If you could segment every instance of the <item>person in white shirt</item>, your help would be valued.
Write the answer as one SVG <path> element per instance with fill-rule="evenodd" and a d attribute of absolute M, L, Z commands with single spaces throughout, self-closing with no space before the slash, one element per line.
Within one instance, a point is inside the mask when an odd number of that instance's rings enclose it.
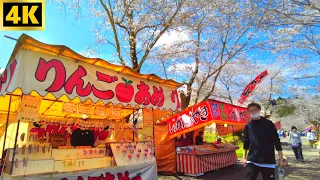
<path fill-rule="evenodd" d="M 307 137 L 307 141 L 308 139 L 311 148 L 316 148 L 314 147 L 315 139 L 315 134 L 310 130 L 308 130 Z"/>
<path fill-rule="evenodd" d="M 301 133 L 296 130 L 298 129 L 294 126 L 292 126 L 290 134 L 289 143 L 292 148 L 295 155 L 297 161 L 302 161 L 304 160 L 302 152 L 302 146 L 301 137 Z"/>

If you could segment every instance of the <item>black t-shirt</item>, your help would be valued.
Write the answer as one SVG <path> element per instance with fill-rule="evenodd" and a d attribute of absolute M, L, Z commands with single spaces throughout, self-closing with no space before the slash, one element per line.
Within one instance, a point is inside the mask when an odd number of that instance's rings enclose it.
<path fill-rule="evenodd" d="M 94 136 L 93 131 L 89 130 L 85 130 L 77 129 L 72 133 L 71 138 L 71 145 L 74 146 L 93 146 L 94 144 Z"/>
<path fill-rule="evenodd" d="M 196 145 L 201 145 L 205 142 L 203 142 L 203 137 L 202 139 L 201 135 L 197 135 L 199 136 L 196 136 Z"/>
<path fill-rule="evenodd" d="M 263 117 L 262 116 L 260 120 L 253 120 L 248 123 L 245 127 L 243 134 L 244 149 L 250 150 L 249 151 L 247 158 L 247 160 L 253 162 L 257 163 L 270 164 L 274 164 L 276 163 L 275 158 L 275 148 L 277 151 L 281 151 L 282 149 L 279 137 L 278 136 L 277 131 L 273 122 Z"/>

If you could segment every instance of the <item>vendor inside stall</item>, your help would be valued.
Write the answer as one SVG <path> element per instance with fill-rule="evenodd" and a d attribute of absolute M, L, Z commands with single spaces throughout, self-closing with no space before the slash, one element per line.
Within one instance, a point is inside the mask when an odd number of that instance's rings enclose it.
<path fill-rule="evenodd" d="M 71 137 L 71 145 L 74 146 L 89 146 L 93 147 L 94 143 L 94 134 L 92 130 L 88 129 L 86 129 L 82 126 L 80 126 L 80 127 L 72 132 Z M 85 121 L 84 119 L 83 121 Z"/>
<path fill-rule="evenodd" d="M 204 143 L 203 139 L 204 135 L 203 131 L 200 131 L 198 135 L 196 137 L 196 145 L 200 145 L 204 144 Z"/>

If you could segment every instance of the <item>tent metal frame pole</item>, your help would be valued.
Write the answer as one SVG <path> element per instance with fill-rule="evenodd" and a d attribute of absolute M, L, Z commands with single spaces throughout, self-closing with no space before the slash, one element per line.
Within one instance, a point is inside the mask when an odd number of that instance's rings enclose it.
<path fill-rule="evenodd" d="M 13 151 L 11 162 L 10 174 L 12 174 L 14 164 L 14 160 L 17 149 L 17 144 L 19 132 L 20 124 L 20 118 L 18 118 L 17 130 L 16 131 L 15 139 Z M 21 97 L 21 102 L 23 98 L 23 95 L 19 96 Z"/>
<path fill-rule="evenodd" d="M 6 141 L 7 133 L 8 126 L 10 115 L 11 104 L 12 96 L 10 95 L 9 103 L 7 115 L 6 124 L 5 128 L 4 141 L 3 145 L 2 154 L 2 156 L 5 150 Z"/>
<path fill-rule="evenodd" d="M 133 118 L 132 121 L 133 119 L 132 123 L 134 124 L 135 118 L 135 112 L 133 107 L 132 109 L 133 111 L 132 116 L 133 114 Z M 133 137 L 132 142 L 136 141 L 135 140 L 135 137 L 134 139 L 135 135 L 134 128 L 132 132 L 133 134 L 132 133 Z"/>
<path fill-rule="evenodd" d="M 19 133 L 20 121 L 20 119 L 18 119 L 17 130 L 16 132 L 14 145 L 12 158 L 11 161 L 12 161 L 11 163 L 10 174 L 12 174 L 14 164 L 14 160 L 17 149 L 17 144 L 16 146 L 17 142 Z"/>

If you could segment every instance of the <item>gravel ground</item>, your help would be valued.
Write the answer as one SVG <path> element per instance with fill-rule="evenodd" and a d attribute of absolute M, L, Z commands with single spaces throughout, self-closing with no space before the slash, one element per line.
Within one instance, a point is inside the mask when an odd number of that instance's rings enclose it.
<path fill-rule="evenodd" d="M 305 163 L 296 163 L 292 150 L 288 147 L 287 142 L 288 138 L 282 139 L 283 149 L 283 154 L 287 157 L 289 162 L 289 166 L 285 168 L 285 180 L 320 180 L 320 161 L 319 150 L 311 149 L 307 144 L 307 140 L 303 137 L 303 154 L 305 159 Z M 202 176 L 196 178 L 194 177 L 189 177 L 181 175 L 171 176 L 163 176 L 159 175 L 159 180 L 197 180 L 195 179 L 212 180 L 216 179 L 223 180 L 239 180 L 244 179 L 245 175 L 245 169 L 243 166 L 239 166 L 235 165 L 236 166 L 227 167 L 219 170 L 206 173 Z M 257 180 L 263 180 L 260 176 Z"/>

